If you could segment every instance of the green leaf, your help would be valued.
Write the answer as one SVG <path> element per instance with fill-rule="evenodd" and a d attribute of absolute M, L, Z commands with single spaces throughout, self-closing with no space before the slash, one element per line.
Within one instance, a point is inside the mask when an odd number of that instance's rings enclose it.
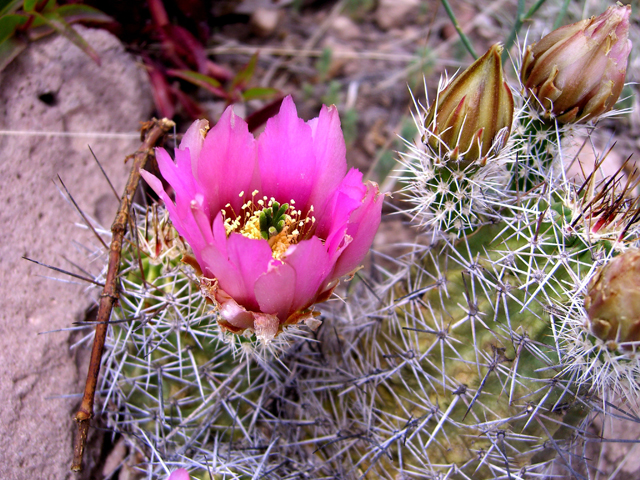
<path fill-rule="evenodd" d="M 247 101 L 255 99 L 271 99 L 278 95 L 279 91 L 274 88 L 267 88 L 257 87 L 255 88 L 248 89 L 241 94 L 243 100 Z"/>
<path fill-rule="evenodd" d="M 40 14 L 36 12 L 33 13 L 36 19 L 49 26 L 68 39 L 82 50 L 100 66 L 100 59 L 97 53 L 84 39 L 81 35 L 72 28 L 66 20 L 55 11 Z"/>
<path fill-rule="evenodd" d="M 58 7 L 56 1 L 57 0 L 46 0 L 46 2 L 42 8 L 35 7 L 41 12 L 39 13 L 47 13 L 53 11 L 55 11 Z"/>
<path fill-rule="evenodd" d="M 23 3 L 23 8 L 25 12 L 30 12 L 34 11 L 36 6 L 38 2 L 38 0 L 24 0 Z"/>
<path fill-rule="evenodd" d="M 182 79 L 207 90 L 222 98 L 226 98 L 227 94 L 222 87 L 222 85 L 218 80 L 203 74 L 189 70 L 179 70 L 171 69 L 167 71 L 168 75 Z"/>
<path fill-rule="evenodd" d="M 28 43 L 21 39 L 14 37 L 9 37 L 0 43 L 0 71 L 4 70 L 5 67 L 20 53 L 27 47 Z"/>
<path fill-rule="evenodd" d="M 97 9 L 86 5 L 78 4 L 70 4 L 59 7 L 56 12 L 69 23 L 81 22 L 85 21 L 90 22 L 106 23 L 113 22 L 114 19 Z"/>
<path fill-rule="evenodd" d="M 26 31 L 27 37 L 30 42 L 33 42 L 52 34 L 56 31 L 50 26 L 42 22 L 35 26 L 36 21 L 34 21 Z"/>
<path fill-rule="evenodd" d="M 7 15 L 0 17 L 0 43 L 4 42 L 9 38 L 13 36 L 15 32 L 18 27 L 24 24 L 28 21 L 28 16 L 24 15 L 15 14 L 13 15 Z"/>
<path fill-rule="evenodd" d="M 22 0 L 0 0 L 0 17 L 11 13 L 15 13 L 19 9 L 22 4 Z"/>
<path fill-rule="evenodd" d="M 249 62 L 245 65 L 243 69 L 238 72 L 232 81 L 231 90 L 244 88 L 248 82 L 252 77 L 255 71 L 255 67 L 257 63 L 258 53 L 254 53 L 251 58 Z"/>

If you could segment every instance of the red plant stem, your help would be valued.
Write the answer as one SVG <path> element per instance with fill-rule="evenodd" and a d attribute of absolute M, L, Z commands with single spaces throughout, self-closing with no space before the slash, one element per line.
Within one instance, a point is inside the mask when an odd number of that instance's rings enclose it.
<path fill-rule="evenodd" d="M 129 217 L 130 208 L 140 180 L 140 172 L 150 157 L 154 156 L 153 148 L 175 124 L 166 118 L 159 120 L 154 119 L 143 125 L 141 133 L 144 139 L 143 143 L 133 156 L 133 165 L 114 221 L 111 227 L 112 237 L 109 252 L 109 258 L 107 274 L 104 288 L 100 297 L 96 329 L 84 393 L 81 405 L 75 417 L 78 428 L 78 433 L 75 441 L 73 462 L 70 470 L 78 472 L 82 470 L 82 461 L 94 405 L 95 394 L 109 321 L 113 306 L 118 299 L 117 279 L 119 271 L 122 245 Z"/>

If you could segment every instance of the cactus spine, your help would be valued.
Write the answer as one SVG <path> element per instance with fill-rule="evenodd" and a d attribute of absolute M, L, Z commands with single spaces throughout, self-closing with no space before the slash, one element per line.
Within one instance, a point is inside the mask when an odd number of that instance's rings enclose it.
<path fill-rule="evenodd" d="M 196 274 L 179 259 L 188 253 L 160 208 L 139 211 L 137 229 L 127 247 L 118 322 L 112 328 L 104 382 L 104 406 L 111 428 L 127 433 L 132 443 L 132 462 L 149 477 L 161 477 L 175 467 L 187 467 L 194 478 L 530 478 L 543 476 L 560 467 L 575 477 L 590 467 L 581 452 L 590 422 L 606 413 L 611 397 L 622 394 L 631 405 L 637 405 L 639 365 L 633 342 L 623 350 L 592 335 L 583 301 L 588 285 L 600 267 L 617 253 L 638 244 L 637 205 L 628 195 L 633 186 L 621 173 L 598 182 L 592 174 L 579 186 L 564 175 L 565 146 L 578 129 L 544 123 L 519 94 L 521 87 L 512 88 L 517 109 L 507 146 L 478 162 L 443 161 L 424 139 L 431 134 L 424 125 L 429 112 L 418 105 L 415 119 L 420 133 L 402 157 L 398 178 L 408 203 L 404 212 L 420 230 L 418 241 L 400 258 L 377 257 L 388 265 L 362 273 L 341 294 L 343 301 L 332 300 L 322 308 L 323 326 L 316 332 L 292 326 L 270 344 L 221 332 L 215 322 L 216 314 L 200 293 Z"/>

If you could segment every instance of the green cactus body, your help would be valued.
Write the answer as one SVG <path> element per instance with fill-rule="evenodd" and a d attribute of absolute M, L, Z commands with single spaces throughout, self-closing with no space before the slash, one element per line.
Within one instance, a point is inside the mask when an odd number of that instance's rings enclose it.
<path fill-rule="evenodd" d="M 561 133 L 531 119 L 536 115 L 522 108 L 507 147 L 484 165 L 461 166 L 441 161 L 420 140 L 403 156 L 400 180 L 411 205 L 405 213 L 422 229 L 418 240 L 403 257 L 376 257 L 390 265 L 360 273 L 341 294 L 342 298 L 322 306 L 322 326 L 314 333 L 303 327 L 287 327 L 270 345 L 220 331 L 214 308 L 204 300 L 196 272 L 179 258 L 188 254 L 162 214 L 140 211 L 137 235 L 124 248 L 120 301 L 105 358 L 104 405 L 111 427 L 128 435 L 132 445 L 130 462 L 150 478 L 163 478 L 169 467 L 185 467 L 197 479 L 302 478 L 432 479 L 539 478 L 561 465 L 570 476 L 585 468 L 587 460 L 578 454 L 592 419 L 601 414 L 612 393 L 623 394 L 632 405 L 639 397 L 640 366 L 634 352 L 614 350 L 590 333 L 583 298 L 590 280 L 608 259 L 637 241 L 637 208 L 618 187 L 625 182 L 607 178 L 598 186 L 592 177 L 580 188 L 554 173 L 554 152 L 561 152 Z M 423 117 L 415 121 L 424 131 Z"/>
<path fill-rule="evenodd" d="M 511 230 L 501 230 L 502 225 L 487 225 L 444 249 L 430 248 L 410 259 L 404 282 L 395 284 L 395 293 L 398 297 L 394 321 L 413 332 L 416 357 L 422 360 L 414 367 L 418 374 L 401 376 L 416 379 L 404 395 L 410 400 L 420 388 L 428 385 L 429 409 L 437 408 L 438 413 L 424 431 L 424 441 L 433 445 L 428 451 L 429 461 L 434 464 L 466 466 L 467 472 L 477 471 L 478 478 L 492 478 L 501 468 L 514 474 L 544 468 L 531 461 L 537 454 L 536 463 L 544 463 L 540 457 L 545 445 L 561 427 L 564 406 L 574 400 L 572 394 L 562 394 L 567 382 L 559 375 L 562 371 L 553 341 L 552 328 L 541 302 L 526 303 L 535 293 L 540 283 L 526 279 L 526 259 L 518 256 L 513 260 L 505 261 L 526 244 L 522 239 L 513 239 Z M 435 441 L 428 442 L 434 427 L 445 419 Z M 547 264 L 538 275 L 548 274 L 554 266 Z M 483 252 L 483 248 L 494 249 L 492 256 Z M 427 412 L 411 411 L 416 418 Z M 401 385 L 392 388 L 400 397 Z M 557 442 L 570 442 L 569 435 Z M 544 254 L 554 258 L 548 247 Z"/>
<path fill-rule="evenodd" d="M 428 247 L 417 245 L 412 253 L 400 262 L 404 270 L 390 278 L 388 303 L 395 305 L 392 323 L 414 332 L 411 355 L 422 360 L 389 389 L 399 398 L 405 398 L 410 417 L 430 419 L 421 443 L 426 450 L 407 462 L 420 465 L 421 454 L 436 474 L 452 478 L 518 478 L 549 473 L 552 461 L 564 465 L 571 474 L 584 467 L 585 460 L 572 460 L 573 450 L 584 441 L 585 430 L 598 411 L 597 401 L 606 402 L 612 391 L 623 392 L 631 402 L 636 401 L 638 365 L 634 355 L 619 360 L 587 331 L 582 299 L 589 279 L 606 259 L 637 241 L 635 202 L 623 200 L 627 191 L 622 178 L 604 180 L 598 187 L 591 176 L 582 187 L 566 182 L 555 157 L 561 158 L 560 140 L 572 130 L 557 131 L 536 120 L 536 113 L 523 110 L 509 148 L 493 161 L 490 188 L 482 169 L 468 170 L 456 177 L 446 165 L 417 143 L 403 159 L 405 168 L 400 179 L 407 183 L 404 191 L 413 204 L 414 223 L 427 227 L 424 236 L 432 242 Z M 441 220 L 439 208 L 445 183 L 467 193 L 477 185 L 486 187 L 479 198 L 460 197 L 456 212 L 466 212 L 464 227 Z M 416 391 L 430 400 L 415 408 Z M 406 331 L 396 345 L 408 344 Z M 619 371 L 627 373 L 627 380 L 622 380 Z"/>

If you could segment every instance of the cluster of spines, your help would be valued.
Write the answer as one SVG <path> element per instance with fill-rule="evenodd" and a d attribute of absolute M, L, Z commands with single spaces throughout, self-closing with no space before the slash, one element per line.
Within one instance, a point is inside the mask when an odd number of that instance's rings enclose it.
<path fill-rule="evenodd" d="M 400 191 L 409 205 L 403 213 L 410 216 L 413 225 L 431 233 L 433 239 L 438 240 L 442 236 L 452 241 L 462 237 L 473 229 L 496 220 L 494 213 L 499 206 L 509 201 L 505 191 L 505 184 L 509 177 L 512 164 L 517 162 L 517 157 L 525 148 L 523 139 L 514 134 L 504 141 L 504 148 L 497 152 L 486 162 L 466 164 L 453 161 L 444 161 L 428 144 L 426 139 L 435 135 L 424 125 L 429 111 L 414 98 L 414 106 L 413 119 L 418 131 L 416 137 L 418 141 L 405 140 L 406 152 L 400 152 L 399 160 L 401 165 L 397 179 L 402 186 Z M 448 86 L 452 79 L 444 78 L 438 88 L 438 94 Z M 524 108 L 516 112 L 518 119 L 524 115 Z"/>
<path fill-rule="evenodd" d="M 533 111 L 522 105 L 509 145 L 493 163 L 463 171 L 436 161 L 420 141 L 403 158 L 404 172 L 399 176 L 414 207 L 407 212 L 431 240 L 400 258 L 377 258 L 395 264 L 395 268 L 381 269 L 389 278 L 375 289 L 357 279 L 343 302 L 330 302 L 322 313 L 331 319 L 316 333 L 289 330 L 269 347 L 221 333 L 215 324 L 215 315 L 200 295 L 194 273 L 170 254 L 172 237 L 159 239 L 159 217 L 140 212 L 138 218 L 150 219 L 154 228 L 140 228 L 141 238 L 130 241 L 121 280 L 123 294 L 106 361 L 105 406 L 113 428 L 139 438 L 146 461 L 142 467 L 150 477 L 164 474 L 169 467 L 185 466 L 198 478 L 296 477 L 393 478 L 400 474 L 429 478 L 470 478 L 476 475 L 498 478 L 526 478 L 550 472 L 555 458 L 575 475 L 586 460 L 574 452 L 590 421 L 607 410 L 610 387 L 637 399 L 638 366 L 633 356 L 614 353 L 598 343 L 586 330 L 582 295 L 594 271 L 610 256 L 617 243 L 579 230 L 597 211 L 627 243 L 637 236 L 636 207 L 622 198 L 614 182 L 593 187 L 589 198 L 560 173 L 561 138 L 570 134 L 557 129 L 543 130 Z M 141 280 L 137 248 L 161 245 L 143 266 L 146 276 L 155 268 L 152 282 Z M 419 128 L 423 125 L 423 112 L 415 116 Z"/>
<path fill-rule="evenodd" d="M 604 413 L 609 398 L 622 394 L 633 404 L 637 404 L 639 363 L 635 356 L 609 350 L 589 333 L 582 301 L 589 280 L 615 249 L 637 242 L 638 205 L 628 195 L 635 187 L 635 180 L 621 180 L 622 174 L 606 180 L 594 187 L 594 174 L 581 186 L 572 184 L 564 175 L 563 140 L 570 139 L 576 128 L 543 125 L 534 110 L 523 104 L 513 129 L 512 143 L 495 162 L 496 167 L 504 169 L 510 177 L 508 184 L 492 186 L 502 196 L 481 196 L 485 203 L 458 202 L 459 215 L 465 215 L 466 230 L 442 217 L 436 199 L 442 198 L 441 178 L 449 178 L 456 167 L 434 161 L 432 152 L 421 144 L 410 145 L 400 178 L 406 182 L 405 191 L 414 207 L 406 212 L 432 238 L 441 238 L 437 258 L 448 257 L 447 263 L 457 265 L 442 276 L 443 261 L 435 259 L 433 253 L 406 261 L 404 279 L 408 288 L 403 298 L 423 301 L 424 305 L 411 311 L 404 306 L 400 316 L 415 319 L 415 310 L 424 318 L 424 311 L 438 310 L 442 317 L 451 317 L 447 331 L 474 317 L 483 329 L 491 330 L 500 345 L 529 348 L 538 363 L 539 381 L 550 383 L 547 394 L 539 396 L 533 411 L 536 416 L 549 409 L 553 412 L 571 401 L 583 411 L 578 423 L 565 425 L 584 435 L 583 424 L 594 417 L 587 412 Z M 481 364 L 488 371 L 498 373 L 505 362 L 517 365 L 518 357 L 508 358 L 501 349 L 493 345 L 494 357 L 481 348 L 472 327 L 473 340 L 480 384 L 472 398 L 476 399 L 487 378 L 480 370 Z M 425 293 L 446 284 L 441 279 L 456 273 L 458 267 L 465 290 L 453 294 L 458 306 L 447 307 L 442 300 L 424 301 Z M 537 321 L 538 329 L 547 328 L 546 339 L 532 341 L 529 330 Z M 432 265 L 423 280 L 408 279 L 420 269 L 417 265 Z M 442 320 L 439 325 L 418 327 L 443 339 Z M 481 231 L 488 233 L 484 245 L 468 246 Z M 451 375 L 455 370 L 450 359 L 448 366 L 442 361 L 441 371 Z M 472 185 L 479 170 L 468 170 L 466 181 Z M 536 379 L 518 376 L 518 383 L 535 385 Z M 569 460 L 557 449 L 566 465 L 578 464 L 569 452 Z M 467 319 L 456 320 L 455 310 L 466 311 Z M 501 314 L 508 325 L 499 325 L 495 321 Z M 529 317 L 516 323 L 512 318 L 519 315 Z M 418 115 L 417 126 L 421 126 L 424 115 Z M 512 372 L 511 389 L 516 381 L 516 373 Z M 401 276 L 396 275 L 391 282 L 396 285 Z M 416 253 L 425 248 L 417 245 Z M 576 440 L 570 434 L 565 440 Z M 479 308 L 481 301 L 488 305 Z"/>

